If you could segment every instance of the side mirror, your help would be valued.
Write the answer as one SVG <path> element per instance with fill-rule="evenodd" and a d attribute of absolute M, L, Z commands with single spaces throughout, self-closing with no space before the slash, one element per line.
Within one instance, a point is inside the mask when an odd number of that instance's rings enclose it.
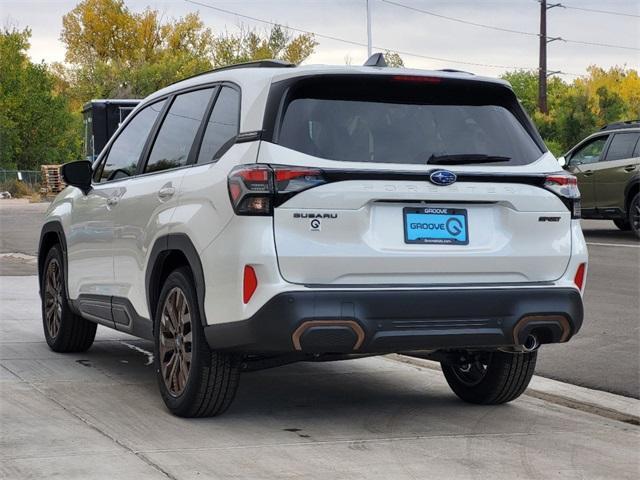
<path fill-rule="evenodd" d="M 93 173 L 92 170 L 91 162 L 85 160 L 81 160 L 64 164 L 61 168 L 61 172 L 63 179 L 67 184 L 78 188 L 82 190 L 85 195 L 91 188 L 91 182 Z"/>
<path fill-rule="evenodd" d="M 567 162 L 565 157 L 563 156 L 562 156 L 557 159 L 560 166 L 563 168 L 567 166 Z"/>

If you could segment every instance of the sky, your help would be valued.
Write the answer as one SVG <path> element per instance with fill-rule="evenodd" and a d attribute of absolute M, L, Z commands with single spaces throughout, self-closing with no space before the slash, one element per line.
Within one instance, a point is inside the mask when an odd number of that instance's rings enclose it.
<path fill-rule="evenodd" d="M 400 52 L 407 67 L 429 69 L 453 68 L 496 77 L 505 71 L 520 68 L 538 68 L 538 38 L 534 35 L 524 35 L 488 29 L 461 23 L 403 8 L 381 0 L 369 0 L 371 5 L 374 52 L 382 48 Z M 558 7 L 548 10 L 548 36 L 567 39 L 624 46 L 628 48 L 612 48 L 555 41 L 548 45 L 548 71 L 562 71 L 565 81 L 585 73 L 587 67 L 593 64 L 606 68 L 617 65 L 640 70 L 640 0 L 551 0 L 569 6 L 618 12 L 632 16 L 620 16 Z M 193 0 L 241 14 L 320 34 L 366 44 L 366 0 Z M 32 33 L 30 56 L 35 61 L 64 61 L 65 48 L 59 40 L 63 15 L 76 6 L 77 0 L 0 0 L 0 22 L 3 27 L 31 27 Z M 535 0 L 452 0 L 446 1 L 424 0 L 390 0 L 395 3 L 458 19 L 514 30 L 538 33 L 540 4 Z M 234 31 L 242 24 L 260 29 L 270 28 L 266 24 L 218 11 L 183 0 L 124 0 L 132 11 L 141 11 L 148 7 L 159 10 L 168 18 L 177 18 L 197 10 L 207 26 L 215 32 Z M 348 60 L 353 64 L 363 64 L 367 56 L 366 47 L 318 37 L 316 52 L 304 63 L 343 64 Z"/>

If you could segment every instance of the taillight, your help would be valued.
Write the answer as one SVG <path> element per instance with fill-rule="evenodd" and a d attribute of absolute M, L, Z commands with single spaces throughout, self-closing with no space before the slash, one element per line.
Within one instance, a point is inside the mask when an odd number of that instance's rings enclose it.
<path fill-rule="evenodd" d="M 574 283 L 578 288 L 579 290 L 583 291 L 586 269 L 586 263 L 581 263 L 578 268 L 575 275 L 574 279 Z"/>
<path fill-rule="evenodd" d="M 272 215 L 273 208 L 280 205 L 296 194 L 313 187 L 326 183 L 322 170 L 305 167 L 273 166 L 261 164 L 242 165 L 232 170 L 229 175 L 228 182 L 229 193 L 232 205 L 236 214 L 241 215 Z"/>
<path fill-rule="evenodd" d="M 255 292 L 257 288 L 258 282 L 256 274 L 254 269 L 250 266 L 246 265 L 244 268 L 243 281 L 243 300 L 244 304 L 248 303 Z"/>
<path fill-rule="evenodd" d="M 571 213 L 573 219 L 577 219 L 581 218 L 581 207 L 580 194 L 577 183 L 576 177 L 568 174 L 556 174 L 546 176 L 545 180 L 544 187 L 557 195 L 567 207 Z"/>
<path fill-rule="evenodd" d="M 232 205 L 236 214 L 241 215 L 271 215 L 272 209 L 272 172 L 268 165 L 258 165 L 244 165 L 234 168 L 230 173 L 228 177 L 228 185 L 229 193 Z"/>

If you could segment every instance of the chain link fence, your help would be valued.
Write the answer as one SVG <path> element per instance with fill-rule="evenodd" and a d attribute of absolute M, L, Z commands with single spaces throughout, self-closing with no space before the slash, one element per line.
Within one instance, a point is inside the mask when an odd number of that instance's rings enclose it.
<path fill-rule="evenodd" d="M 42 179 L 42 175 L 40 171 L 24 170 L 6 170 L 0 169 L 0 184 L 5 184 L 12 180 L 16 180 L 24 182 L 25 184 L 29 186 L 31 190 L 36 190 L 41 183 Z"/>

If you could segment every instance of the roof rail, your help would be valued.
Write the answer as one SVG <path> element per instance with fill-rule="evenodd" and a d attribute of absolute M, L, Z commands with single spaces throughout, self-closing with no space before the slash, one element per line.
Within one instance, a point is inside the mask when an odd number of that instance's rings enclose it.
<path fill-rule="evenodd" d="M 600 131 L 612 130 L 616 129 L 629 128 L 640 128 L 640 119 L 636 120 L 632 120 L 616 122 L 603 126 Z"/>
<path fill-rule="evenodd" d="M 168 85 L 170 85 L 211 73 L 215 73 L 220 71 L 243 68 L 292 68 L 297 66 L 296 64 L 280 60 L 272 59 L 266 59 L 264 60 L 260 60 L 240 63 L 221 67 L 199 73 L 179 80 Z"/>

